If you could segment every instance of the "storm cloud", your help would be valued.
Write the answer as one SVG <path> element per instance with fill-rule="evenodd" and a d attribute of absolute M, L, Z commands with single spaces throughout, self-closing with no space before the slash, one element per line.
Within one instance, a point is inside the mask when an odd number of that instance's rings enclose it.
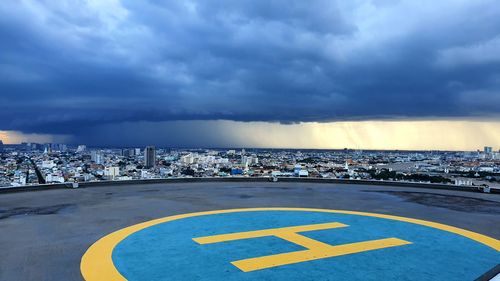
<path fill-rule="evenodd" d="M 157 122 L 187 120 L 206 120 L 257 121 L 286 123 L 373 120 L 389 120 L 458 118 L 465 119 L 482 118 L 498 120 L 500 112 L 500 9 L 497 0 L 396 1 L 147 1 L 118 0 L 72 1 L 24 1 L 6 0 L 0 3 L 0 130 L 15 130 L 30 133 L 64 134 L 69 135 L 91 134 L 94 127 L 137 122 Z"/>

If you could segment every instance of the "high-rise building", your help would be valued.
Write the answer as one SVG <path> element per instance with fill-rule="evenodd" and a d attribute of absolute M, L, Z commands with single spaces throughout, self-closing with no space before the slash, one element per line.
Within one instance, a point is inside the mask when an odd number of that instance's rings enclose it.
<path fill-rule="evenodd" d="M 3 152 L 3 143 L 1 139 L 0 142 L 0 152 Z"/>
<path fill-rule="evenodd" d="M 144 151 L 144 157 L 145 167 L 147 168 L 151 168 L 155 166 L 155 162 L 156 156 L 155 147 L 153 146 L 147 146 Z"/>
<path fill-rule="evenodd" d="M 251 164 L 254 165 L 258 164 L 259 163 L 258 158 L 255 154 L 254 156 L 253 154 Z"/>
<path fill-rule="evenodd" d="M 76 152 L 78 153 L 85 152 L 87 148 L 86 145 L 79 145 L 77 148 Z"/>
<path fill-rule="evenodd" d="M 493 153 L 492 152 L 492 147 L 486 146 L 484 148 L 484 153 L 489 154 Z"/>
<path fill-rule="evenodd" d="M 103 164 L 103 155 L 101 151 L 98 151 L 94 150 L 92 151 L 91 152 L 91 161 L 95 162 L 97 164 Z"/>
<path fill-rule="evenodd" d="M 122 153 L 121 151 L 122 156 L 127 157 L 131 157 L 135 155 L 135 149 L 122 149 Z"/>
<path fill-rule="evenodd" d="M 258 163 L 258 159 L 256 155 L 252 155 L 250 156 L 242 156 L 241 159 L 241 165 L 245 167 L 250 166 L 248 165 L 253 165 Z"/>

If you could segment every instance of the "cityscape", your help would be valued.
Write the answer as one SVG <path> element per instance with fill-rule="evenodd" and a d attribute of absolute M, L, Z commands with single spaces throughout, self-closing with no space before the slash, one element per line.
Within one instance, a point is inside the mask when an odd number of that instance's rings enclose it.
<path fill-rule="evenodd" d="M 158 148 L 154 146 L 125 148 L 92 148 L 82 145 L 24 143 L 15 145 L 2 145 L 0 161 L 0 188 L 43 184 L 155 179 L 201 177 L 265 177 L 269 178 L 290 177 L 299 177 L 333 179 L 376 180 L 448 184 L 458 186 L 481 186 L 495 188 L 500 188 L 500 152 L 488 146 L 476 151 L 378 151 L 345 149 L 339 150 L 256 149 L 194 149 Z"/>

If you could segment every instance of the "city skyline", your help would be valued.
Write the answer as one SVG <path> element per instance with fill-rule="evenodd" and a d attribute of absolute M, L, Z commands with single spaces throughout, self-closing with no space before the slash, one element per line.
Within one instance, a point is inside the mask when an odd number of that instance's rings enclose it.
<path fill-rule="evenodd" d="M 332 179 L 336 180 L 397 181 L 409 183 L 438 183 L 457 186 L 484 186 L 497 188 L 500 181 L 499 174 L 500 152 L 488 146 L 472 151 L 391 151 L 350 149 L 328 150 L 318 150 L 219 148 L 204 149 L 166 148 L 151 146 L 141 147 L 89 147 L 85 145 L 73 146 L 55 143 L 47 144 L 24 143 L 19 145 L 0 146 L 0 189 L 21 186 L 41 184 L 75 184 L 91 182 L 182 179 L 187 178 L 266 178 L 270 179 L 274 177 Z"/>
<path fill-rule="evenodd" d="M 0 6 L 0 54 L 0 135 L 5 143 L 24 141 L 82 143 L 93 145 L 153 145 L 196 147 L 238 147 L 404 149 L 470 150 L 485 145 L 494 146 L 500 143 L 500 57 L 497 51 L 500 47 L 500 10 L 493 0 L 424 2 L 406 1 L 318 1 L 290 4 L 287 0 L 267 3 L 221 1 L 142 2 L 110 0 L 102 1 L 30 1 L 1 1 Z"/>

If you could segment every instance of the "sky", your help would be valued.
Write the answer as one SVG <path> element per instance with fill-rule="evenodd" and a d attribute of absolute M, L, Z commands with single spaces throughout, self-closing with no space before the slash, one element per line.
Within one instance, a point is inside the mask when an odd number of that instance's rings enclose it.
<path fill-rule="evenodd" d="M 6 143 L 23 141 L 83 143 L 88 145 L 129 146 L 150 144 L 181 147 L 266 147 L 396 149 L 431 149 L 472 150 L 487 145 L 500 147 L 500 7 L 497 0 L 442 0 L 304 1 L 206 0 L 202 1 L 64 0 L 54 1 L 32 0 L 2 0 L 0 5 L 0 138 Z"/>

